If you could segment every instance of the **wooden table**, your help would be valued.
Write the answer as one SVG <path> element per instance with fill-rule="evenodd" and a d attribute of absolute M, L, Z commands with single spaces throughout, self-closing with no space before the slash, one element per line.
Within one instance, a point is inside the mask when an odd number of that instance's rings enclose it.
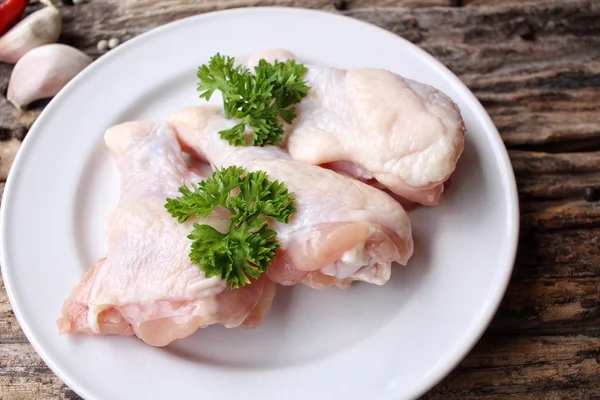
<path fill-rule="evenodd" d="M 600 216 L 600 207 L 595 198 L 600 195 L 600 1 L 596 0 L 357 0 L 353 1 L 311 0 L 105 0 L 61 8 L 65 22 L 61 41 L 79 48 L 94 57 L 101 55 L 95 46 L 99 40 L 117 37 L 123 41 L 164 23 L 195 14 L 222 8 L 259 5 L 281 5 L 334 10 L 334 3 L 347 9 L 343 13 L 378 25 L 394 32 L 421 46 L 448 66 L 471 88 L 491 115 L 509 151 L 517 178 L 522 209 L 520 250 L 513 278 L 501 308 L 482 340 L 454 372 L 424 398 L 429 399 L 600 399 Z M 0 399 L 79 399 L 42 362 L 21 332 L 2 286 L 0 290 Z M 19 140 L 9 138 L 23 136 L 42 108 L 42 103 L 29 112 L 16 112 L 2 95 L 0 104 L 0 180 L 4 181 Z M 12 67 L 0 63 L 0 88 L 6 84 Z"/>

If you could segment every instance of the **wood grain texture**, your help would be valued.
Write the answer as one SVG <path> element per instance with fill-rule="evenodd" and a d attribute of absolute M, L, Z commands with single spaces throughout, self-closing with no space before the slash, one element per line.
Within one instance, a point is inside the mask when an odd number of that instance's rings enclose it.
<path fill-rule="evenodd" d="M 349 0 L 344 14 L 373 23 L 411 40 L 439 59 L 461 78 L 478 97 L 496 124 L 508 149 L 517 179 L 522 211 L 520 247 L 512 280 L 503 303 L 484 337 L 456 370 L 423 398 L 436 400 L 471 399 L 587 400 L 600 398 L 600 202 L 585 200 L 586 190 L 600 190 L 600 3 L 594 0 L 362 0 Z M 97 0 L 86 4 L 60 8 L 66 21 L 61 41 L 79 48 L 95 58 L 101 56 L 96 47 L 98 40 L 117 37 L 124 41 L 154 27 L 188 16 L 217 9 L 262 5 L 298 6 L 334 11 L 333 0 Z M 13 315 L 4 290 L 0 286 L 0 399 L 74 399 L 79 398 L 50 372 L 28 343 Z M 16 112 L 0 95 L 0 138 L 23 135 L 43 107 L 43 102 L 24 112 Z M 0 142 L 0 169 L 16 143 L 12 141 Z M 5 86 L 12 67 L 0 63 L 0 87 Z"/>

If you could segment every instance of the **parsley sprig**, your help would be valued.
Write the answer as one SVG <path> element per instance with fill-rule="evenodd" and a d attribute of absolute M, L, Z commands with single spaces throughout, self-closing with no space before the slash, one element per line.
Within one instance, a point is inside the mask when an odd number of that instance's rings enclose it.
<path fill-rule="evenodd" d="M 219 276 L 230 284 L 231 289 L 235 289 L 250 283 L 250 278 L 257 279 L 262 273 L 266 273 L 279 244 L 276 238 L 276 232 L 268 227 L 268 217 L 286 224 L 296 211 L 294 197 L 280 181 L 270 181 L 265 171 L 247 172 L 242 168 L 233 166 L 223 169 L 218 169 L 208 178 L 190 189 L 185 185 L 179 188 L 180 197 L 166 199 L 165 209 L 181 223 L 185 221 L 191 216 L 206 217 L 218 207 L 223 207 L 231 212 L 229 232 L 223 234 L 209 225 L 194 223 L 194 228 L 188 237 L 192 242 L 190 257 L 192 262 L 200 267 L 207 277 Z"/>
<path fill-rule="evenodd" d="M 293 60 L 288 60 L 284 62 L 276 61 L 272 64 L 261 58 L 253 73 L 245 67 L 235 64 L 235 57 L 221 56 L 218 52 L 208 63 L 199 67 L 197 74 L 199 80 L 198 89 L 201 98 L 209 100 L 216 90 L 222 93 L 225 116 L 229 119 L 233 117 L 242 121 L 231 128 L 220 132 L 221 137 L 226 140 L 232 145 L 239 146 L 247 145 L 245 134 L 247 126 L 253 130 L 252 146 L 276 145 L 282 141 L 284 130 L 279 118 L 288 123 L 292 123 L 296 116 L 295 106 L 308 94 L 309 88 L 302 76 L 307 72 L 307 68 Z"/>

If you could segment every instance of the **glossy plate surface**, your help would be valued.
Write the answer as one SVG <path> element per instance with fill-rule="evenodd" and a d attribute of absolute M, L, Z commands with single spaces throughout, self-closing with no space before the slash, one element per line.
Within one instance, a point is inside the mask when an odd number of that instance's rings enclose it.
<path fill-rule="evenodd" d="M 484 331 L 504 294 L 515 256 L 518 231 L 518 205 L 513 173 L 504 147 L 491 120 L 472 94 L 453 74 L 425 52 L 397 36 L 363 22 L 331 14 L 297 9 L 257 8 L 211 13 L 172 23 L 132 40 L 94 62 L 52 101 L 30 131 L 15 162 L 5 190 L 2 207 L 2 272 L 14 311 L 29 340 L 55 373 L 79 394 L 88 400 L 216 398 L 284 399 L 414 399 L 439 381 L 462 359 Z M 161 120 L 177 108 L 201 103 L 196 92 L 196 68 L 218 52 L 244 59 L 254 52 L 273 47 L 288 48 L 304 61 L 342 67 L 382 67 L 437 87 L 452 97 L 462 110 L 468 129 L 466 148 L 442 206 L 412 212 L 417 252 L 407 267 L 394 268 L 390 282 L 383 287 L 358 285 L 348 290 L 313 291 L 305 287 L 279 288 L 273 309 L 263 327 L 252 330 L 211 327 L 165 348 L 152 348 L 133 338 L 73 336 L 59 337 L 56 324 L 63 301 L 81 277 L 106 250 L 105 219 L 118 200 L 118 175 L 102 139 L 105 128 L 130 119 Z"/>

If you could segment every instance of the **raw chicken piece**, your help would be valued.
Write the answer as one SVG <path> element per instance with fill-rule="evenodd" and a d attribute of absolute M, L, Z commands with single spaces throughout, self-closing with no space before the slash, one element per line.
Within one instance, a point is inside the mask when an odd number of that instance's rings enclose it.
<path fill-rule="evenodd" d="M 198 329 L 213 324 L 222 324 L 228 327 L 260 325 L 271 304 L 275 290 L 274 284 L 267 279 L 261 279 L 237 290 L 229 290 L 227 284 L 218 277 L 206 278 L 203 272 L 188 259 L 191 242 L 186 236 L 192 231 L 192 222 L 207 223 L 224 232 L 229 227 L 228 215 L 214 215 L 202 221 L 191 218 L 181 225 L 164 208 L 165 198 L 178 196 L 177 188 L 186 183 L 198 183 L 202 178 L 188 169 L 173 129 L 165 123 L 160 125 L 149 122 L 130 122 L 113 127 L 106 132 L 105 141 L 116 160 L 121 174 L 121 197 L 108 222 L 109 249 L 106 258 L 99 261 L 83 278 L 64 305 L 58 324 L 61 333 L 71 333 L 135 335 L 150 345 L 163 346 L 192 334 Z"/>
<path fill-rule="evenodd" d="M 225 119 L 222 109 L 213 105 L 188 108 L 175 113 L 168 119 L 176 130 L 184 146 L 220 169 L 233 165 L 241 166 L 249 171 L 264 170 L 270 178 L 284 182 L 288 189 L 295 194 L 297 212 L 288 224 L 274 222 L 273 227 L 277 232 L 281 248 L 269 271 L 269 278 L 285 286 L 301 282 L 315 288 L 325 288 L 334 285 L 346 287 L 356 280 L 382 285 L 390 278 L 392 261 L 405 265 L 413 253 L 413 244 L 410 221 L 403 208 L 388 195 L 359 181 L 320 167 L 294 161 L 288 154 L 276 147 L 233 147 L 221 138 L 218 132 L 232 127 L 237 121 Z"/>
<path fill-rule="evenodd" d="M 369 68 L 349 70 L 307 65 L 309 72 L 304 76 L 311 88 L 308 95 L 297 108 L 298 117 L 287 131 L 287 149 L 295 160 L 328 167 L 370 183 L 378 183 L 405 199 L 424 205 L 437 205 L 444 189 L 444 182 L 450 177 L 463 150 L 466 129 L 458 107 L 449 97 L 432 87 L 397 75 L 386 70 Z M 253 67 L 262 58 L 270 62 L 294 58 L 293 54 L 284 50 L 268 50 L 251 56 L 248 64 Z"/>

